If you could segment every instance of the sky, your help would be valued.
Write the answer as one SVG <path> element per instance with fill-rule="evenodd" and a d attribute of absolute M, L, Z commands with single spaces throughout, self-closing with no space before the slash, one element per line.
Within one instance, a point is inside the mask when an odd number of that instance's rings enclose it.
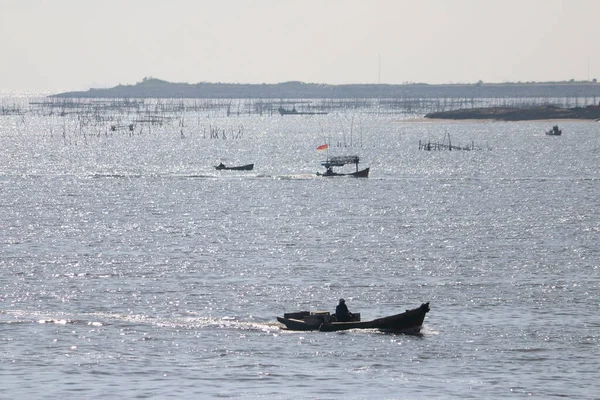
<path fill-rule="evenodd" d="M 433 84 L 451 83 L 551 81 L 600 79 L 600 0 L 0 0 L 0 90 L 32 90 L 57 92 L 135 84 L 148 76 L 172 82 L 275 83 L 290 81 L 331 84 L 375 83 L 398 84 L 417 82 Z"/>

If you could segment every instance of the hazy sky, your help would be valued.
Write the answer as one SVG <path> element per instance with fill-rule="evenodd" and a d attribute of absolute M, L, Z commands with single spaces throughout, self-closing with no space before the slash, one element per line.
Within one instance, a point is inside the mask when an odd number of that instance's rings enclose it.
<path fill-rule="evenodd" d="M 434 83 L 531 81 L 600 79 L 600 0 L 0 0 L 0 90 L 34 90 L 65 91 L 136 83 L 149 76 L 175 82 L 275 83 L 293 80 L 316 83 L 391 83 L 419 82 Z"/>

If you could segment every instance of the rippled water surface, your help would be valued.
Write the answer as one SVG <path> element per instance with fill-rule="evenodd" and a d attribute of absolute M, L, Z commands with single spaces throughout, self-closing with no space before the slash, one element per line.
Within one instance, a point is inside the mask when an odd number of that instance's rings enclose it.
<path fill-rule="evenodd" d="M 109 130 L 110 121 L 83 125 L 76 115 L 0 115 L 0 362 L 1 398 L 357 398 L 415 399 L 444 398 L 598 398 L 600 259 L 600 125 L 596 122 L 561 122 L 563 137 L 544 136 L 551 122 L 473 123 L 426 122 L 359 111 L 315 116 L 191 115 L 156 126 L 137 125 L 134 132 Z M 333 311 L 340 296 L 365 319 L 394 314 L 428 301 L 432 304 L 421 336 L 392 335 L 369 331 L 349 331 L 341 333 L 287 332 L 274 319 L 285 311 L 316 309 Z M 326 153 L 314 149 L 329 141 L 331 154 L 358 154 L 371 171 L 369 179 L 316 177 Z M 419 141 L 441 141 L 449 136 L 455 145 L 474 144 L 478 151 L 419 151 Z M 251 172 L 217 171 L 212 167 L 222 161 L 228 165 L 256 163 Z M 224 129 L 226 138 L 210 139 L 210 129 Z"/>

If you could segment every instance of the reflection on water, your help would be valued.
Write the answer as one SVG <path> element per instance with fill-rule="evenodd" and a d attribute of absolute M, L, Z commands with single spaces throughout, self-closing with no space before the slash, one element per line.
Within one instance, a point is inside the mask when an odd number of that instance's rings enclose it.
<path fill-rule="evenodd" d="M 461 123 L 405 121 L 396 116 L 362 112 L 337 112 L 314 116 L 202 115 L 192 112 L 131 133 L 106 130 L 115 121 L 81 121 L 77 115 L 9 115 L 0 117 L 0 206 L 1 243 L 0 316 L 4 391 L 7 396 L 128 397 L 170 397 L 376 398 L 555 397 L 594 398 L 596 381 L 598 269 L 598 164 L 597 123 L 564 121 L 560 138 L 546 137 L 546 122 L 500 123 Z M 315 309 L 332 311 L 340 296 L 366 320 L 399 312 L 431 301 L 422 336 L 416 337 L 360 331 L 332 333 L 282 331 L 274 318 L 288 311 Z M 371 171 L 369 179 L 325 179 L 315 176 L 326 154 L 315 149 L 325 142 L 331 143 L 330 154 L 358 154 Z M 456 143 L 473 143 L 486 147 L 480 151 L 421 151 L 418 140 L 440 141 L 448 133 Z M 213 126 L 222 129 L 243 126 L 242 137 L 210 138 L 202 129 Z M 254 163 L 254 171 L 215 171 L 220 161 L 228 165 Z"/>

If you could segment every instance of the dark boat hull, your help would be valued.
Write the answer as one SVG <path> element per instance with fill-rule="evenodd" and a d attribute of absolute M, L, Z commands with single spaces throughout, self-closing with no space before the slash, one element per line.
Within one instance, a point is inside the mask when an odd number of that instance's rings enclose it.
<path fill-rule="evenodd" d="M 346 176 L 350 176 L 358 178 L 368 178 L 369 174 L 370 168 L 367 168 L 362 170 L 351 173 L 324 173 L 326 174 L 321 173 L 317 173 L 317 175 L 325 177 Z"/>
<path fill-rule="evenodd" d="M 254 164 L 249 164 L 247 165 L 231 167 L 229 167 L 218 165 L 220 166 L 215 166 L 215 169 L 220 170 L 242 170 L 246 171 L 253 170 Z"/>
<path fill-rule="evenodd" d="M 398 314 L 369 321 L 337 322 L 329 322 L 326 320 L 319 320 L 313 316 L 302 318 L 295 318 L 277 317 L 278 321 L 286 326 L 287 330 L 332 332 L 353 329 L 376 329 L 384 332 L 410 334 L 419 334 L 422 327 L 425 316 L 430 309 L 428 303 L 424 303 L 420 307 Z"/>
<path fill-rule="evenodd" d="M 381 331 L 393 333 L 416 334 L 420 333 L 426 313 L 429 312 L 429 303 L 425 303 L 418 308 L 395 315 L 381 318 L 369 321 L 359 322 L 333 322 L 330 324 L 323 324 L 319 330 L 325 332 L 353 329 L 377 329 Z"/>
<path fill-rule="evenodd" d="M 277 320 L 281 323 L 285 325 L 287 330 L 302 331 L 308 331 L 319 330 L 315 325 L 309 324 L 303 320 L 300 320 L 291 318 L 277 317 Z"/>
<path fill-rule="evenodd" d="M 369 167 L 351 174 L 349 175 L 351 175 L 358 178 L 368 178 L 370 168 Z"/>

